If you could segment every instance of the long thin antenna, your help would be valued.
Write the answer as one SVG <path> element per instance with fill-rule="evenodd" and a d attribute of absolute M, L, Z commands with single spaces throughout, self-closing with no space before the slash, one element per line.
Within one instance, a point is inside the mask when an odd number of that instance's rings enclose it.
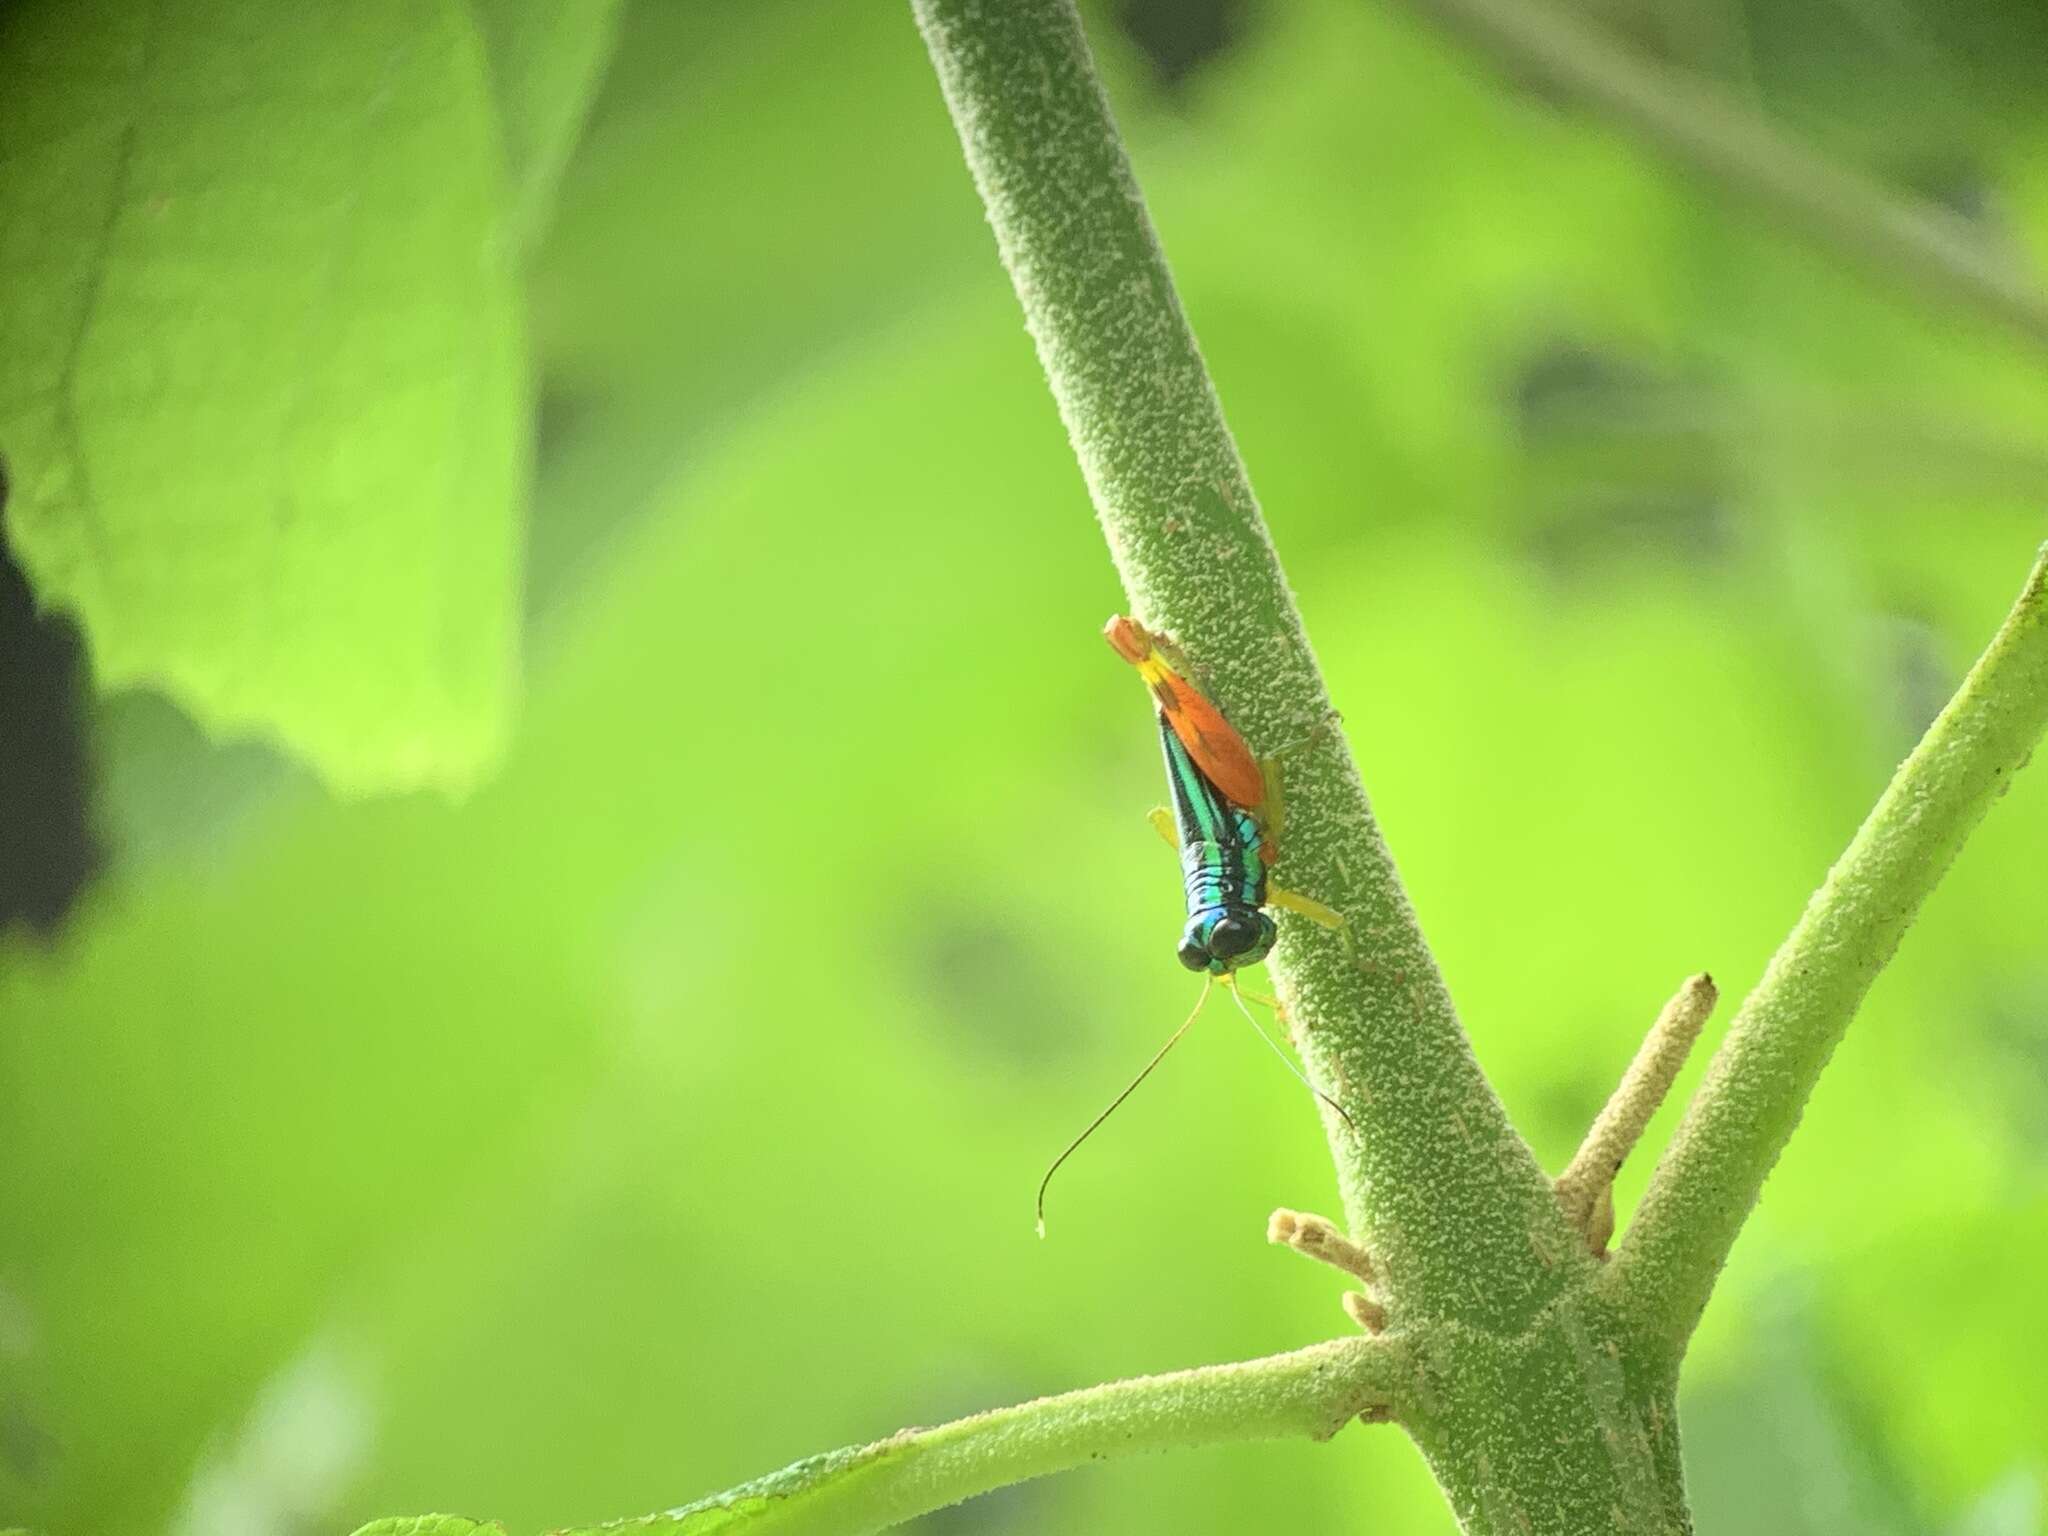
<path fill-rule="evenodd" d="M 1205 977 L 1202 991 L 1192 1011 L 1137 1075 L 1053 1161 L 1047 1170 L 1038 1189 L 1036 1205 L 1038 1237 L 1045 1237 L 1044 1207 L 1047 1190 L 1055 1172 L 1131 1095 L 1189 1029 L 1202 1010 L 1210 991 L 1213 977 Z"/>
<path fill-rule="evenodd" d="M 1251 1012 L 1230 975 L 1223 976 L 1223 984 L 1241 1013 L 1254 1030 L 1280 1060 L 1292 1075 L 1324 1104 L 1336 1113 L 1356 1135 L 1356 1127 L 1344 1109 L 1314 1086 L 1287 1056 L 1259 1023 Z"/>

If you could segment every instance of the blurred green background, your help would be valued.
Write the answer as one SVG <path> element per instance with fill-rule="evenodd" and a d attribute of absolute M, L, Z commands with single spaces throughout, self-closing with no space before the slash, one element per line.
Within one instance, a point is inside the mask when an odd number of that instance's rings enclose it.
<path fill-rule="evenodd" d="M 143 689 L 49 705 L 41 767 L 7 768 L 44 841 L 17 844 L 0 972 L 0 1519 L 60 1532 L 339 1533 L 376 1514 L 454 1509 L 526 1531 L 674 1505 L 814 1451 L 1092 1380 L 1281 1350 L 1346 1328 L 1328 1278 L 1263 1246 L 1266 1211 L 1336 1203 L 1314 1116 L 1240 1023 L 1215 1014 L 1055 1188 L 1050 1240 L 1033 1238 L 1029 1196 L 1043 1164 L 1186 1010 L 1175 870 L 1142 821 L 1161 793 L 1142 693 L 1095 633 L 1121 599 L 910 18 L 899 4 L 636 0 L 519 265 L 537 423 L 518 699 L 501 757 L 471 794 L 336 798 L 313 771 L 246 735 L 217 740 Z M 1128 0 L 1087 14 L 1143 183 L 1388 835 L 1488 1071 L 1546 1165 L 1559 1168 L 1659 1004 L 1696 968 L 1743 992 L 1888 775 L 2001 616 L 2045 530 L 2048 358 L 1809 245 L 1375 0 Z M 2048 860 L 2048 783 L 2029 775 L 1994 813 L 1868 1001 L 1718 1289 L 1685 1377 L 1686 1454 L 1701 1531 L 2022 1536 L 2043 1529 L 2048 1453 Z M 1948 204 L 2015 261 L 2048 238 L 2048 22 L 2025 0 L 1598 0 L 1595 14 L 1649 58 L 1700 72 L 1891 186 Z M 1311 1531 L 1448 1532 L 1442 1499 L 1397 1433 L 1349 1431 L 1335 1443 L 1218 1450 L 1068 1475 L 930 1518 L 926 1536 L 1251 1531 Z M 62 620 L 9 631 L 17 674 L 79 676 Z M 1623 1220 L 1652 1158 L 1624 1170 Z"/>

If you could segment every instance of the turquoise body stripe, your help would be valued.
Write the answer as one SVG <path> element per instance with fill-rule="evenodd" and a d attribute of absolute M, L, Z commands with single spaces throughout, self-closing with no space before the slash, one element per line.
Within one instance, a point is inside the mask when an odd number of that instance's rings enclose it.
<path fill-rule="evenodd" d="M 1168 731 L 1166 751 L 1175 790 L 1175 812 L 1183 844 L 1198 843 L 1214 844 L 1221 841 L 1229 807 L 1223 804 L 1220 794 L 1196 766 L 1177 736 Z"/>

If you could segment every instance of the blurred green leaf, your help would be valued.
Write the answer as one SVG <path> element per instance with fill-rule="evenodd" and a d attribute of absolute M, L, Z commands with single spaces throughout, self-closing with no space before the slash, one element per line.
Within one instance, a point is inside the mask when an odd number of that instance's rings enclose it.
<path fill-rule="evenodd" d="M 477 29 L 463 12 L 383 1 L 338 10 L 280 8 L 252 0 L 168 0 L 162 6 L 19 4 L 0 12 L 0 42 L 13 82 L 0 101 L 0 443 L 15 482 L 8 537 L 43 601 L 81 616 L 100 686 L 159 685 L 215 733 L 276 735 L 345 791 L 470 782 L 496 751 L 510 704 L 528 406 L 499 131 Z"/>
<path fill-rule="evenodd" d="M 469 0 L 491 66 L 504 139 L 514 229 L 529 240 L 548 214 L 562 170 L 573 148 L 614 39 L 621 0 Z"/>
<path fill-rule="evenodd" d="M 1926 1536 L 1930 1529 L 1911 1499 L 1911 1459 L 1887 1455 L 1890 1448 L 1878 1443 L 1858 1399 L 1842 1391 L 1817 1333 L 1813 1305 L 1805 1286 L 1793 1280 L 1759 1295 L 1749 1309 L 1744 1346 L 1720 1373 L 1686 1391 L 1682 1404 L 1689 1496 L 1701 1530 L 1730 1532 L 1769 1531 L 1775 1536 L 1832 1536 L 1849 1530 L 1873 1536 Z"/>
<path fill-rule="evenodd" d="M 761 391 L 811 371 L 834 342 L 920 306 L 935 275 L 1001 292 L 1002 277 L 915 27 L 897 6 L 850 6 L 824 25 L 808 0 L 756 0 L 739 26 L 718 6 L 659 4 L 634 6 L 622 18 L 617 56 L 535 267 L 537 347 L 555 387 L 579 395 L 654 380 L 671 412 L 687 420 L 726 421 Z"/>
<path fill-rule="evenodd" d="M 495 1522 L 481 1523 L 457 1516 L 430 1515 L 417 1517 L 397 1517 L 377 1520 L 359 1528 L 352 1536 L 472 1536 L 479 1532 L 502 1532 L 504 1528 Z"/>
<path fill-rule="evenodd" d="M 643 1532 L 653 1536 L 713 1536 L 781 1525 L 783 1519 L 826 1514 L 831 1498 L 883 1459 L 897 1460 L 916 1453 L 914 1444 L 885 1442 L 810 1456 L 786 1468 L 683 1507 L 648 1516 L 559 1531 L 554 1536 L 601 1536 L 605 1532 Z M 473 1531 L 502 1529 L 447 1516 L 385 1519 L 360 1528 L 353 1536 L 468 1536 Z"/>
<path fill-rule="evenodd" d="M 848 1448 L 817 1455 L 723 1493 L 665 1513 L 600 1528 L 564 1532 L 562 1536 L 599 1536 L 603 1529 L 650 1532 L 652 1536 L 712 1536 L 780 1525 L 785 1516 L 800 1520 L 807 1514 L 826 1514 L 830 1499 L 884 1459 L 897 1460 L 917 1453 L 915 1445 L 886 1443 Z"/>

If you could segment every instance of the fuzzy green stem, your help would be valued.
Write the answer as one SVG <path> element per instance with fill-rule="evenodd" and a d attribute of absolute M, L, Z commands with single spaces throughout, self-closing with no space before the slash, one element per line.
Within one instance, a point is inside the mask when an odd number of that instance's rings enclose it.
<path fill-rule="evenodd" d="M 1611 41 L 1599 28 L 1539 0 L 1404 0 L 1410 8 L 1437 21 L 1515 70 L 1603 114 L 1670 159 L 1784 217 L 1791 226 L 1853 258 L 1895 274 L 1942 298 L 1967 306 L 2037 346 L 2048 345 L 2048 293 L 1960 218 L 1932 204 L 1895 195 L 1868 177 L 1837 163 L 1699 79 L 1654 66 Z"/>
<path fill-rule="evenodd" d="M 1347 1111 L 1359 1134 L 1325 1114 L 1350 1227 L 1374 1253 L 1391 1314 L 1440 1315 L 1498 1331 L 1522 1328 L 1564 1281 L 1564 1270 L 1530 1263 L 1532 1248 L 1569 1264 L 1576 1248 L 1537 1165 L 1480 1072 L 1382 839 L 1341 733 L 1326 729 L 1332 707 L 1095 74 L 1071 0 L 912 0 L 969 162 L 1136 617 L 1178 640 L 1204 686 L 1260 750 L 1309 741 L 1286 765 L 1287 824 L 1275 880 L 1329 904 L 1348 921 L 1337 938 L 1286 915 L 1273 968 L 1313 1080 Z"/>
<path fill-rule="evenodd" d="M 1955 695 L 1899 770 L 1737 1014 L 1616 1255 L 1608 1279 L 1644 1336 L 1674 1358 L 1697 1322 L 1727 1255 L 1828 1060 L 1868 989 L 1967 837 L 2029 757 L 2048 725 L 2048 549 L 2044 549 L 2014 607 Z"/>
<path fill-rule="evenodd" d="M 1398 1344 L 1382 1339 L 1345 1339 L 1260 1359 L 1121 1381 L 994 1410 L 932 1428 L 908 1430 L 874 1444 L 815 1458 L 683 1509 L 602 1529 L 681 1534 L 711 1525 L 734 1536 L 862 1536 L 996 1489 L 1087 1464 L 1135 1454 L 1223 1443 L 1292 1438 L 1327 1439 L 1360 1414 L 1381 1420 L 1393 1412 L 1407 1367 Z"/>
<path fill-rule="evenodd" d="M 1516 71 L 1603 114 L 1667 157 L 1784 217 L 1791 226 L 1859 261 L 1897 274 L 1939 297 L 1968 306 L 2036 345 L 2048 345 L 2048 295 L 2021 269 L 2005 260 L 1961 218 L 1933 205 L 1893 194 L 1870 178 L 1837 163 L 1699 79 L 1654 66 L 1613 42 L 1597 27 L 1539 0 L 1404 0 L 1410 8 L 1437 21 Z"/>

